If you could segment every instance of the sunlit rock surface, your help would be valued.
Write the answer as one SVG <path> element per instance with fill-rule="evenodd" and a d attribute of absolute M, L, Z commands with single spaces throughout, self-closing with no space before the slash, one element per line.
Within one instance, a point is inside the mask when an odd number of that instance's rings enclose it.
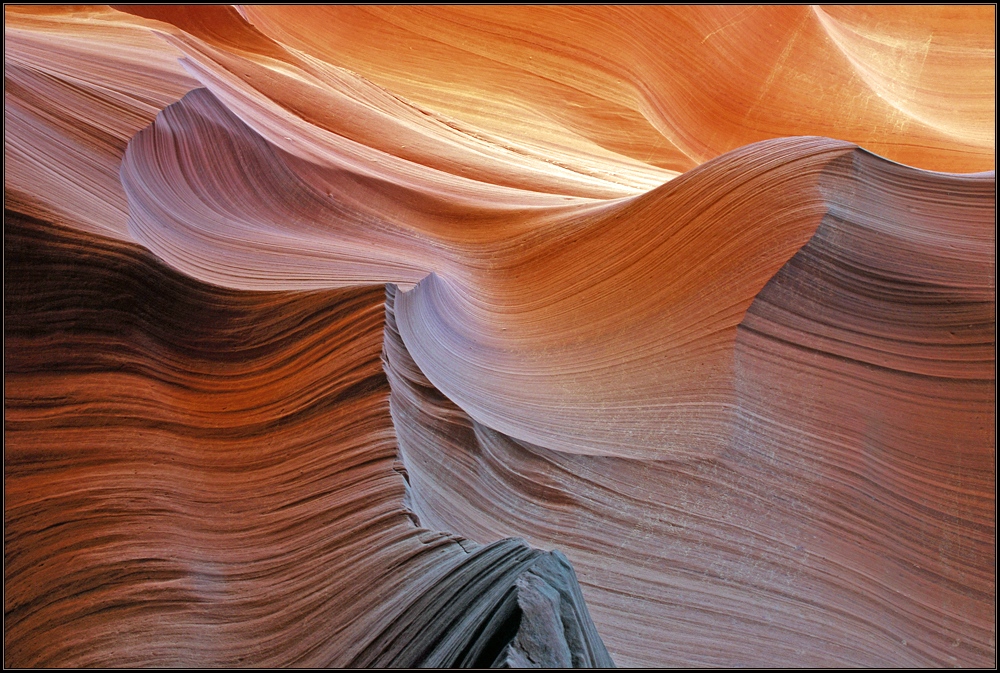
<path fill-rule="evenodd" d="M 996 661 L 996 364 L 995 7 L 12 7 L 5 7 L 5 666 L 994 666 Z"/>

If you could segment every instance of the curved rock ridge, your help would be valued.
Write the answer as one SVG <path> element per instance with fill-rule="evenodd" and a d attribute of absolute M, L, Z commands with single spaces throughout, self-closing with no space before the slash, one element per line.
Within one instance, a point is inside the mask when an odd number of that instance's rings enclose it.
<path fill-rule="evenodd" d="M 715 454 L 726 441 L 733 405 L 730 370 L 736 327 L 756 293 L 813 233 L 827 207 L 815 183 L 827 163 L 853 149 L 847 144 L 815 137 L 767 141 L 726 154 L 647 194 L 570 216 L 560 236 L 506 248 L 490 257 L 490 266 L 433 274 L 399 298 L 396 318 L 407 347 L 425 375 L 443 392 L 482 423 L 524 441 L 568 452 L 656 458 Z"/>
<path fill-rule="evenodd" d="M 245 293 L 212 287 L 177 274 L 133 246 L 61 228 L 9 211 L 5 214 L 5 600 L 5 666 L 90 666 L 389 665 L 534 664 L 612 666 L 564 557 L 508 540 L 485 547 L 458 537 L 417 528 L 401 505 L 404 492 L 387 404 L 388 387 L 380 366 L 383 289 L 373 288 L 306 293 Z"/>
<path fill-rule="evenodd" d="M 399 306 L 408 295 L 391 287 L 387 296 L 386 361 L 394 423 L 409 474 L 411 506 L 425 524 L 483 540 L 518 534 L 537 545 L 559 545 L 575 563 L 598 627 L 623 666 L 697 661 L 707 665 L 888 665 L 988 665 L 995 657 L 995 243 L 995 180 L 992 174 L 965 176 L 919 172 L 855 150 L 828 161 L 815 182 L 827 205 L 817 232 L 757 294 L 735 332 L 730 380 L 735 392 L 732 417 L 716 428 L 721 446 L 701 454 L 677 454 L 664 445 L 660 458 L 635 459 L 630 438 L 620 438 L 624 459 L 584 455 L 502 433 L 432 383 L 409 349 L 411 334 L 399 327 Z M 724 619 L 728 638 L 721 643 L 716 628 Z M 438 375 L 456 377 L 455 364 Z M 627 622 L 629 629 L 602 628 Z"/>
<path fill-rule="evenodd" d="M 560 552 L 542 552 L 531 549 L 522 540 L 506 539 L 477 549 L 411 605 L 357 657 L 349 663 L 352 667 L 515 668 L 608 668 L 614 665 L 592 623 L 571 565 Z"/>
<path fill-rule="evenodd" d="M 964 7 L 927 10 L 782 7 L 504 8 L 486 15 L 478 8 L 224 7 L 143 7 L 131 9 L 5 6 L 5 158 L 18 169 L 8 172 L 8 191 L 35 214 L 50 212 L 63 224 L 121 238 L 127 213 L 114 175 L 126 141 L 160 109 L 200 83 L 271 144 L 297 157 L 455 199 L 507 205 L 517 200 L 510 188 L 568 198 L 610 198 L 639 194 L 716 156 L 763 139 L 809 134 L 845 139 L 899 162 L 939 171 L 980 171 L 994 168 L 994 7 Z M 474 183 L 494 185 L 486 196 Z"/>
<path fill-rule="evenodd" d="M 823 666 L 996 666 L 996 322 L 995 7 L 487 7 L 5 6 L 5 666 L 612 666 Z"/>
<path fill-rule="evenodd" d="M 711 452 L 720 438 L 690 435 L 684 428 L 700 426 L 708 434 L 730 414 L 732 390 L 726 380 L 736 325 L 755 294 L 815 230 L 825 206 L 815 182 L 826 163 L 852 149 L 847 143 L 812 138 L 772 140 L 727 154 L 651 192 L 629 199 L 501 213 L 485 209 L 469 232 L 447 231 L 455 213 L 428 211 L 401 198 L 385 209 L 368 205 L 375 190 L 338 173 L 292 160 L 257 137 L 210 94 L 199 89 L 166 110 L 130 143 L 122 168 L 134 238 L 184 272 L 204 280 L 245 287 L 334 286 L 361 282 L 412 281 L 438 270 L 401 299 L 399 322 L 413 354 L 436 385 L 487 424 L 526 440 L 570 451 L 618 453 L 623 432 L 630 455 L 659 455 L 667 444 L 676 452 Z M 211 163 L 217 169 L 208 174 L 187 167 Z M 228 188 L 247 196 L 238 200 L 224 197 Z"/>

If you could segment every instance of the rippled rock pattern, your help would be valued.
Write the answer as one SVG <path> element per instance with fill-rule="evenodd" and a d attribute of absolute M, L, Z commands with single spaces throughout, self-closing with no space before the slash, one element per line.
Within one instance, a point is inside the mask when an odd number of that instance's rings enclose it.
<path fill-rule="evenodd" d="M 5 6 L 5 342 L 4 665 L 22 666 L 995 666 L 996 660 L 996 244 L 994 7 L 23 7 Z"/>

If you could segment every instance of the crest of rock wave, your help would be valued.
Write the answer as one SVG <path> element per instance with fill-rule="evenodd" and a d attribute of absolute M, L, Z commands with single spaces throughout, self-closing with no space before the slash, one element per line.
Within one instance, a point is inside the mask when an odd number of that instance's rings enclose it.
<path fill-rule="evenodd" d="M 991 7 L 255 7 L 25 8 L 5 7 L 5 665 L 597 666 L 623 665 L 882 666 L 995 665 L 995 9 Z"/>

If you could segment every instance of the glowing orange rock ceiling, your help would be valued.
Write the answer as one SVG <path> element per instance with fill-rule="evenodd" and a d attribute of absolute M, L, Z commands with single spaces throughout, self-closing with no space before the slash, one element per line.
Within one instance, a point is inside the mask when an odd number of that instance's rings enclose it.
<path fill-rule="evenodd" d="M 5 6 L 5 270 L 5 666 L 946 666 L 996 666 L 996 362 L 995 7 L 433 7 L 23 7 Z"/>

